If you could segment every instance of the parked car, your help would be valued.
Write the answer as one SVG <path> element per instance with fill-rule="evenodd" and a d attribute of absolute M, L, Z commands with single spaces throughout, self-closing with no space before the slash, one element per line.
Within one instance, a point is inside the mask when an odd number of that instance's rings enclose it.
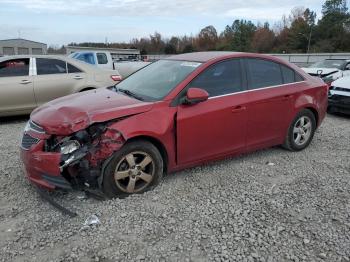
<path fill-rule="evenodd" d="M 141 193 L 158 184 L 164 172 L 172 172 L 209 161 L 277 145 L 282 145 L 289 150 L 296 151 L 302 150 L 310 144 L 316 129 L 322 122 L 325 116 L 327 107 L 327 87 L 322 80 L 310 76 L 294 65 L 274 57 L 257 54 L 226 52 L 200 52 L 172 56 L 164 60 L 158 61 L 140 70 L 113 87 L 68 96 L 47 103 L 34 111 L 24 131 L 21 146 L 21 158 L 24 164 L 27 177 L 34 184 L 47 189 L 63 188 L 68 189 L 86 185 L 90 188 L 101 189 L 108 197 L 123 196 L 135 193 Z"/>
<path fill-rule="evenodd" d="M 329 104 L 328 108 L 330 113 L 337 112 L 341 113 L 350 114 L 350 76 L 346 77 L 344 77 L 337 80 L 332 83 L 332 85 L 329 90 L 328 102 Z"/>
<path fill-rule="evenodd" d="M 315 63 L 310 66 L 306 68 L 302 68 L 303 70 L 313 76 L 320 77 L 329 85 L 334 81 L 339 78 L 346 76 L 350 76 L 350 60 L 346 59 L 325 59 L 325 60 Z"/>
<path fill-rule="evenodd" d="M 62 56 L 54 56 L 42 55 L 40 56 L 7 56 L 0 59 L 0 116 L 4 116 L 26 114 L 30 113 L 36 107 L 56 98 L 70 94 L 112 85 L 117 83 L 122 79 L 117 71 L 106 70 L 102 70 L 70 58 Z"/>
<path fill-rule="evenodd" d="M 102 51 L 82 51 L 80 52 L 75 52 L 69 55 L 69 57 L 82 61 L 87 63 L 101 68 L 113 70 L 117 70 L 120 75 L 124 78 L 128 77 L 130 75 L 140 69 L 150 64 L 150 62 L 138 61 L 133 59 L 129 61 L 128 60 L 114 61 L 110 52 Z"/>

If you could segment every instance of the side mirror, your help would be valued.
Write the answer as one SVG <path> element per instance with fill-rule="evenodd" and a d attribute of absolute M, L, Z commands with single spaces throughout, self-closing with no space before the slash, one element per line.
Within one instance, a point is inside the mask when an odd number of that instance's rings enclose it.
<path fill-rule="evenodd" d="M 209 97 L 209 96 L 208 92 L 202 89 L 193 87 L 194 88 L 189 88 L 186 95 L 181 102 L 182 104 L 186 104 L 188 105 L 206 101 Z"/>

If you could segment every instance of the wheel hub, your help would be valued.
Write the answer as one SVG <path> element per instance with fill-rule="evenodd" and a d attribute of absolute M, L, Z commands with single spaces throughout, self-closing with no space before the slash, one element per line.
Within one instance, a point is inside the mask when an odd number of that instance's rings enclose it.
<path fill-rule="evenodd" d="M 144 189 L 149 184 L 152 182 L 155 169 L 154 162 L 151 156 L 144 152 L 139 151 L 135 151 L 128 154 L 122 158 L 119 162 L 116 167 L 114 176 L 116 185 L 120 189 L 124 192 L 129 193 L 135 193 L 140 191 Z"/>

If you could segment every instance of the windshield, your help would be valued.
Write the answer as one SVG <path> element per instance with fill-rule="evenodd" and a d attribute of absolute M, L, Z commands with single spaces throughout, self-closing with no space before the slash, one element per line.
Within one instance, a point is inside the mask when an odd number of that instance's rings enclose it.
<path fill-rule="evenodd" d="M 322 60 L 324 61 L 317 62 L 311 65 L 310 67 L 313 68 L 333 68 L 342 69 L 343 66 L 345 62 L 344 60 Z"/>
<path fill-rule="evenodd" d="M 149 65 L 138 71 L 119 83 L 115 86 L 117 90 L 145 101 L 158 101 L 162 99 L 202 63 L 184 61 L 160 60 Z"/>

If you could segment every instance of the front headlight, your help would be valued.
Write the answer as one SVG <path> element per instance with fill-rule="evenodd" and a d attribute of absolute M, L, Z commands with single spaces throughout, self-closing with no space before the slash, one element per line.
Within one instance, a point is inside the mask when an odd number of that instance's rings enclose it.
<path fill-rule="evenodd" d="M 323 80 L 325 83 L 329 83 L 335 80 L 335 76 L 333 75 L 329 75 L 331 76 L 324 77 Z"/>
<path fill-rule="evenodd" d="M 80 143 L 76 140 L 70 140 L 65 142 L 60 145 L 60 153 L 64 154 L 68 154 L 72 153 L 80 148 Z"/>

